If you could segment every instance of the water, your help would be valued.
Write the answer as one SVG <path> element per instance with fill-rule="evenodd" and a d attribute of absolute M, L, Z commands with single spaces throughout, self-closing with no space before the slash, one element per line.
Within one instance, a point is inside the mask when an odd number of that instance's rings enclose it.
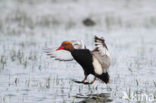
<path fill-rule="evenodd" d="M 119 0 L 115 3 L 113 0 L 97 1 L 85 0 L 33 0 L 29 1 L 21 0 L 0 0 L 0 10 L 1 14 L 0 19 L 0 103 L 33 103 L 40 102 L 38 103 L 65 102 L 81 102 L 79 103 L 87 102 L 96 103 L 94 102 L 119 103 L 124 103 L 128 102 L 132 103 L 137 102 L 154 102 L 156 95 L 156 69 L 155 71 L 156 63 L 156 58 L 155 54 L 156 50 L 155 42 L 156 34 L 156 27 L 155 0 L 145 1 L 147 0 L 131 0 L 133 1 L 125 0 Z M 107 45 L 111 54 L 111 65 L 109 69 L 109 73 L 111 79 L 109 84 L 105 84 L 97 80 L 94 84 L 90 85 L 77 84 L 71 80 L 82 80 L 84 77 L 82 68 L 74 61 L 70 62 L 62 62 L 54 60 L 45 55 L 43 49 L 47 47 L 59 47 L 62 41 L 67 40 L 83 40 L 88 48 L 91 50 L 94 48 L 94 43 L 93 39 L 95 34 L 98 34 L 104 36 Z M 87 17 L 92 18 L 96 23 L 96 25 L 92 27 L 85 27 L 82 22 Z M 87 81 L 89 82 L 94 78 L 90 75 Z"/>

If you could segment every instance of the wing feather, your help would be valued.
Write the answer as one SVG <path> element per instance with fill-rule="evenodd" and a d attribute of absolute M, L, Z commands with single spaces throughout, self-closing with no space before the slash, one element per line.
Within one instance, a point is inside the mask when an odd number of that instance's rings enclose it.
<path fill-rule="evenodd" d="M 50 48 L 44 50 L 47 54 L 48 55 L 52 58 L 54 58 L 56 60 L 65 61 L 69 61 L 73 60 L 73 58 L 70 52 L 65 50 L 60 50 L 56 51 L 56 48 L 52 49 L 48 49 Z"/>
<path fill-rule="evenodd" d="M 101 55 L 102 56 L 106 55 L 109 56 L 111 54 L 109 54 L 107 46 L 106 46 L 104 38 L 100 38 L 96 36 L 95 37 L 95 45 L 97 49 L 95 50 L 99 50 L 98 51 Z"/>
<path fill-rule="evenodd" d="M 109 54 L 107 46 L 106 46 L 104 38 L 100 38 L 96 36 L 95 37 L 95 44 L 96 48 L 92 51 L 92 53 L 97 60 L 98 60 L 102 67 L 103 72 L 106 73 L 108 68 L 109 68 L 110 64 L 110 54 Z"/>

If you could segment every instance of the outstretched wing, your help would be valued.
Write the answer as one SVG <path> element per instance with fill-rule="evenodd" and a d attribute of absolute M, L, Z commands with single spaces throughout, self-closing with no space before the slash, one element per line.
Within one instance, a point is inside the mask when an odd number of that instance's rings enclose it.
<path fill-rule="evenodd" d="M 70 52 L 65 50 L 60 50 L 56 51 L 57 48 L 47 48 L 43 50 L 48 54 L 46 55 L 48 55 L 52 58 L 54 58 L 56 60 L 65 61 L 69 61 L 73 60 L 73 58 Z M 85 49 L 86 48 L 83 42 L 84 41 L 78 40 L 73 40 L 71 41 L 73 46 L 74 46 L 75 49 Z"/>
<path fill-rule="evenodd" d="M 95 36 L 95 44 L 96 48 L 92 51 L 92 53 L 97 60 L 98 60 L 102 67 L 102 69 L 104 73 L 107 72 L 108 67 L 109 69 L 110 63 L 110 54 L 109 54 L 107 46 L 106 46 L 104 38 L 102 38 Z M 94 68 L 97 69 L 99 68 Z"/>
<path fill-rule="evenodd" d="M 56 51 L 57 48 L 52 49 L 48 48 L 44 50 L 47 54 L 48 55 L 52 58 L 54 58 L 56 60 L 65 61 L 69 61 L 73 60 L 73 58 L 70 52 L 65 50 L 60 50 Z"/>
<path fill-rule="evenodd" d="M 71 41 L 73 46 L 74 46 L 75 49 L 86 49 L 86 47 L 83 41 L 81 40 L 73 40 Z"/>
<path fill-rule="evenodd" d="M 108 49 L 105 43 L 105 41 L 103 37 L 100 38 L 100 37 L 95 36 L 95 46 L 96 46 L 95 50 L 99 52 L 101 56 L 107 55 L 108 57 L 110 55 L 108 51 Z"/>

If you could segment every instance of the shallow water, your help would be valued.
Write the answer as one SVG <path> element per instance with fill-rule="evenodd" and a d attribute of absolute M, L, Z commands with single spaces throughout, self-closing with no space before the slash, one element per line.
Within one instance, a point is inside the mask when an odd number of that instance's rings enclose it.
<path fill-rule="evenodd" d="M 96 1 L 86 0 L 87 1 L 81 0 L 35 0 L 28 1 L 22 0 L 1 0 L 0 7 L 1 16 L 0 17 L 0 103 L 33 103 L 40 102 L 38 103 L 65 102 L 78 102 L 82 103 L 89 102 L 93 103 L 97 102 L 106 103 L 124 103 L 128 102 L 132 103 L 137 102 L 155 102 L 156 94 L 156 69 L 155 71 L 156 63 L 156 40 L 155 42 L 156 34 L 156 27 L 155 0 L 145 1 L 147 0 L 131 0 L 133 1 L 125 0 L 126 1 L 120 0 L 117 2 L 113 2 L 113 0 L 106 0 L 104 1 L 100 0 Z M 109 71 L 110 77 L 111 79 L 109 84 L 105 84 L 97 80 L 93 85 L 84 85 L 73 82 L 72 79 L 81 81 L 84 77 L 82 68 L 74 61 L 70 62 L 62 62 L 51 59 L 42 50 L 47 47 L 57 47 L 65 40 L 83 40 L 88 48 L 91 50 L 94 48 L 94 43 L 93 39 L 95 34 L 102 35 L 105 39 L 111 54 L 111 65 Z M 92 18 L 96 23 L 96 25 L 92 27 L 85 27 L 82 22 L 87 17 Z M 93 78 L 93 76 L 89 76 L 88 81 L 89 83 Z M 148 15 L 144 15 L 148 13 Z"/>

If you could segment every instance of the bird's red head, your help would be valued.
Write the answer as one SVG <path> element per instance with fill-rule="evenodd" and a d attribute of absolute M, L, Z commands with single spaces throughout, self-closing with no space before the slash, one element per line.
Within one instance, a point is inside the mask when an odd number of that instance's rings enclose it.
<path fill-rule="evenodd" d="M 69 41 L 64 41 L 61 45 L 57 50 L 58 51 L 59 50 L 63 50 L 61 49 L 65 50 L 72 51 L 74 50 L 74 48 L 71 42 Z"/>

